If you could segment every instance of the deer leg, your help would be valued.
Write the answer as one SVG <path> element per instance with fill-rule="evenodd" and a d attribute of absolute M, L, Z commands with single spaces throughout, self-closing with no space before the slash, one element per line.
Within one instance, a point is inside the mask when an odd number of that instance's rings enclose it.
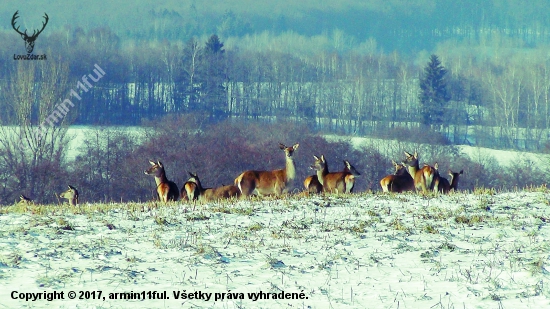
<path fill-rule="evenodd" d="M 423 176 L 420 183 L 423 194 L 427 194 L 426 180 Z"/>

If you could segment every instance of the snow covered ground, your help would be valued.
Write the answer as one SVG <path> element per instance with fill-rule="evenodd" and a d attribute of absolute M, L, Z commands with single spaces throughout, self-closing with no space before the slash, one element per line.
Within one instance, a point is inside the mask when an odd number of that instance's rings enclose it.
<path fill-rule="evenodd" d="M 513 150 L 500 150 L 482 147 L 461 145 L 456 146 L 462 154 L 469 157 L 475 161 L 482 161 L 488 158 L 494 158 L 499 165 L 504 166 L 508 166 L 527 161 L 533 164 L 542 164 L 544 167 L 550 160 L 550 155 L 538 153 L 517 151 Z M 383 153 L 390 154 L 398 149 L 400 155 L 402 147 L 411 152 L 415 146 L 420 145 L 415 143 L 403 141 L 362 137 L 351 137 L 332 135 L 326 135 L 327 140 L 333 141 L 340 140 L 349 141 L 355 148 L 359 149 L 367 147 L 373 147 Z"/>
<path fill-rule="evenodd" d="M 347 196 L 323 196 L 195 205 L 179 202 L 165 206 L 148 203 L 140 204 L 82 205 L 76 211 L 68 206 L 35 206 L 22 213 L 0 208 L 0 308 L 415 308 L 550 308 L 550 227 L 550 192 L 541 190 L 502 193 L 482 192 L 426 197 L 411 193 L 398 195 L 366 194 Z M 115 296 L 156 298 L 161 294 L 169 299 L 109 299 Z M 27 300 L 21 299 L 53 296 L 52 291 L 64 300 Z"/>

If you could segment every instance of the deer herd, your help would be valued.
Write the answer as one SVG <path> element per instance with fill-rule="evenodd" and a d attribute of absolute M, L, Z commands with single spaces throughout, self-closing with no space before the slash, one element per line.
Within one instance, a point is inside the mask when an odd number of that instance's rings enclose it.
<path fill-rule="evenodd" d="M 151 166 L 143 172 L 154 177 L 156 186 L 156 194 L 159 200 L 163 202 L 182 200 L 195 201 L 212 201 L 231 198 L 248 197 L 253 195 L 262 196 L 270 195 L 279 196 L 288 193 L 296 177 L 296 170 L 293 155 L 299 146 L 298 142 L 289 148 L 283 144 L 279 143 L 279 147 L 285 154 L 285 167 L 277 170 L 248 170 L 243 172 L 235 178 L 234 184 L 213 188 L 203 188 L 197 173 L 189 173 L 190 178 L 185 182 L 181 189 L 172 181 L 168 180 L 163 164 L 159 161 L 149 161 Z M 448 193 L 452 190 L 457 190 L 459 178 L 463 171 L 455 172 L 448 170 L 449 180 L 439 174 L 438 163 L 433 166 L 425 164 L 420 168 L 417 151 L 413 154 L 405 152 L 405 159 L 400 163 L 392 162 L 395 169 L 394 174 L 386 176 L 379 181 L 383 192 L 390 192 L 401 193 L 405 191 L 416 191 L 425 194 L 429 192 L 440 193 Z M 314 162 L 310 167 L 316 173 L 307 177 L 303 182 L 304 188 L 303 194 L 340 193 L 352 193 L 355 183 L 355 178 L 361 175 L 351 163 L 344 159 L 344 169 L 339 172 L 329 172 L 328 164 L 323 154 L 319 157 L 314 155 Z M 76 206 L 78 202 L 78 190 L 70 184 L 67 190 L 58 196 L 67 200 L 71 206 Z M 32 200 L 21 193 L 19 204 L 33 204 Z"/>
<path fill-rule="evenodd" d="M 155 177 L 156 193 L 160 201 L 165 202 L 181 199 L 192 201 L 209 201 L 232 198 L 247 197 L 254 195 L 261 196 L 271 195 L 278 196 L 288 193 L 296 177 L 296 170 L 293 156 L 300 144 L 289 147 L 279 143 L 279 148 L 285 153 L 285 167 L 277 170 L 248 170 L 243 172 L 235 178 L 233 185 L 227 185 L 215 188 L 203 188 L 197 173 L 189 173 L 190 178 L 186 181 L 180 191 L 175 183 L 167 179 L 164 167 L 160 161 L 150 161 L 151 165 L 144 173 Z M 429 192 L 444 193 L 457 189 L 459 176 L 463 174 L 462 170 L 458 173 L 448 170 L 449 180 L 439 174 L 438 163 L 433 166 L 425 164 L 420 168 L 417 151 L 413 155 L 405 151 L 405 159 L 399 164 L 392 160 L 396 173 L 387 176 L 379 181 L 383 192 L 390 192 L 419 191 L 425 194 Z M 328 165 L 324 155 L 318 157 L 314 155 L 315 162 L 309 167 L 317 173 L 307 177 L 304 181 L 304 194 L 335 193 L 353 193 L 355 178 L 361 175 L 348 161 L 344 159 L 344 169 L 339 172 L 329 172 Z"/>
<path fill-rule="evenodd" d="M 412 191 L 416 190 L 425 193 L 432 190 L 435 192 L 447 193 L 451 190 L 457 190 L 459 176 L 463 174 L 463 170 L 457 173 L 449 169 L 448 174 L 451 180 L 450 181 L 440 175 L 438 169 L 438 162 L 432 166 L 425 164 L 420 169 L 417 151 L 413 154 L 405 152 L 406 157 L 401 165 L 392 160 L 395 170 L 395 174 L 384 177 L 380 182 L 383 192 L 395 192 L 400 193 L 404 191 Z"/>

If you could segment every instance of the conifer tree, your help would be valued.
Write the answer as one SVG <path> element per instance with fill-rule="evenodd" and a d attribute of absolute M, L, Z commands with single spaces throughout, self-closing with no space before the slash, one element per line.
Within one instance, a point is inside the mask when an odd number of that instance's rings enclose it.
<path fill-rule="evenodd" d="M 422 123 L 423 125 L 439 128 L 445 123 L 445 108 L 450 99 L 448 94 L 445 75 L 446 77 L 447 70 L 444 68 L 436 55 L 431 55 L 430 60 L 424 69 L 424 73 L 420 80 L 420 87 L 421 91 L 419 96 L 419 100 L 421 105 Z"/>
<path fill-rule="evenodd" d="M 208 113 L 210 120 L 217 121 L 225 119 L 227 116 L 227 110 L 226 101 L 227 99 L 225 86 L 226 78 L 225 50 L 223 48 L 224 44 L 220 41 L 218 36 L 214 34 L 208 40 L 205 45 L 204 52 L 204 57 L 203 61 L 205 77 L 202 84 L 203 106 L 204 111 Z"/>

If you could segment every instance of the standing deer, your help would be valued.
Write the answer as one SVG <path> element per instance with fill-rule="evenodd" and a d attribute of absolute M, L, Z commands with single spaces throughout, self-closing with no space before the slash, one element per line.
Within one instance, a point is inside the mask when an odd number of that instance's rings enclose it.
<path fill-rule="evenodd" d="M 432 167 L 428 165 L 426 165 L 419 169 L 418 155 L 416 151 L 415 151 L 414 155 L 405 151 L 406 159 L 403 163 L 407 166 L 407 169 L 414 181 L 414 185 L 417 191 L 421 189 L 424 194 L 433 188 L 436 193 L 438 191 L 437 184 L 433 185 L 433 181 L 436 174 L 436 170 Z"/>
<path fill-rule="evenodd" d="M 355 167 L 350 164 L 348 160 L 344 160 L 344 168 L 342 172 L 346 174 L 345 178 L 346 188 L 346 193 L 350 193 L 353 192 L 354 185 L 355 181 L 355 177 L 360 176 L 360 172 L 357 171 Z M 321 193 L 323 190 L 323 186 L 319 180 L 318 176 L 317 174 L 311 175 L 307 177 L 304 181 L 304 185 L 307 192 L 312 193 Z"/>
<path fill-rule="evenodd" d="M 181 191 L 180 196 L 182 200 L 194 201 L 198 199 L 199 190 L 197 190 L 197 184 L 190 179 L 186 181 L 185 181 L 183 186 L 182 187 Z"/>
<path fill-rule="evenodd" d="M 25 47 L 28 54 L 32 53 L 34 46 L 35 41 L 40 33 L 43 31 L 47 24 L 49 20 L 49 18 L 47 14 L 44 15 L 45 21 L 42 25 L 42 29 L 38 30 L 33 30 L 33 33 L 30 37 L 27 33 L 27 29 L 23 32 L 22 33 L 19 29 L 19 25 L 16 29 L 16 19 L 20 17 L 18 15 L 17 17 L 18 11 L 16 11 L 13 16 L 12 19 L 11 23 L 14 30 L 21 35 L 21 36 L 25 42 Z"/>
<path fill-rule="evenodd" d="M 380 180 L 380 184 L 382 188 L 383 192 L 395 192 L 400 193 L 404 191 L 413 191 L 415 188 L 413 179 L 403 164 L 398 164 L 392 160 L 392 163 L 395 169 L 394 175 L 389 175 Z"/>
<path fill-rule="evenodd" d="M 284 151 L 286 161 L 285 168 L 271 171 L 263 171 L 251 170 L 243 172 L 236 178 L 234 182 L 241 192 L 242 196 L 249 196 L 253 194 L 260 195 L 280 195 L 287 192 L 288 188 L 291 187 L 296 175 L 295 164 L 293 160 L 293 155 L 299 146 L 298 142 L 291 147 L 287 147 L 283 144 L 279 142 L 279 148 Z"/>
<path fill-rule="evenodd" d="M 354 182 L 354 178 L 351 172 L 346 172 L 348 171 L 329 173 L 328 165 L 323 154 L 320 158 L 314 155 L 315 161 L 311 168 L 317 171 L 317 179 L 322 185 L 324 192 L 335 193 L 348 193 L 352 190 Z"/>
<path fill-rule="evenodd" d="M 344 160 L 344 170 L 341 172 L 346 173 L 345 179 L 346 187 L 346 193 L 352 193 L 353 191 L 354 186 L 355 182 L 355 177 L 357 177 L 361 175 L 355 168 L 355 167 L 350 164 L 348 160 Z"/>
<path fill-rule="evenodd" d="M 233 185 L 228 185 L 215 188 L 203 188 L 199 178 L 196 173 L 188 173 L 192 177 L 186 182 L 190 183 L 194 183 L 196 185 L 192 192 L 186 191 L 188 196 L 197 196 L 199 200 L 210 201 L 214 201 L 222 199 L 235 198 L 239 197 L 241 193 L 237 187 Z"/>
<path fill-rule="evenodd" d="M 166 176 L 164 167 L 160 161 L 154 162 L 150 160 L 151 167 L 143 172 L 146 174 L 154 176 L 156 185 L 157 185 L 156 190 L 159 198 L 162 202 L 173 201 L 177 201 L 179 197 L 179 191 L 177 185 L 173 182 L 168 180 Z"/>
<path fill-rule="evenodd" d="M 67 199 L 70 205 L 72 206 L 76 206 L 78 203 L 78 199 L 79 195 L 78 190 L 74 187 L 70 185 L 68 185 L 68 189 L 60 194 L 59 195 L 60 199 L 61 198 Z"/>

